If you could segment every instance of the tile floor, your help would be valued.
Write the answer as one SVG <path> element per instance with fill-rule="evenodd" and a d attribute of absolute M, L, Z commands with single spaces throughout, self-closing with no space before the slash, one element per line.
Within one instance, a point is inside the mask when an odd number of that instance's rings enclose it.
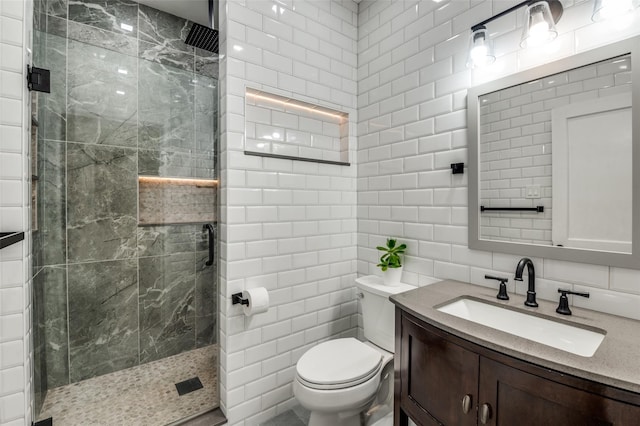
<path fill-rule="evenodd" d="M 268 421 L 259 426 L 307 426 L 309 422 L 310 412 L 299 405 L 292 409 L 283 413 Z M 367 426 L 393 426 L 393 410 L 388 406 L 382 406 L 382 409 L 374 413 L 367 413 L 364 420 Z"/>
<path fill-rule="evenodd" d="M 218 405 L 217 364 L 218 349 L 216 344 L 206 347 L 113 373 L 93 378 L 69 385 L 49 390 L 38 420 L 52 417 L 55 426 L 108 426 L 155 426 L 171 424 L 179 420 L 209 411 Z M 199 377 L 204 387 L 182 396 L 178 395 L 174 384 L 196 376 Z"/>
<path fill-rule="evenodd" d="M 292 409 L 285 412 L 266 422 L 261 424 L 260 426 L 304 426 L 308 425 L 309 420 L 310 412 L 301 406 L 297 406 Z"/>

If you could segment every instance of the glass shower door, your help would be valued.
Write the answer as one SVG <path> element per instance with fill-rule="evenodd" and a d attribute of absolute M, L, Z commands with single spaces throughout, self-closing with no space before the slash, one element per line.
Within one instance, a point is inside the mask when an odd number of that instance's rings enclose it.
<path fill-rule="evenodd" d="M 52 93 L 33 95 L 38 126 L 33 135 L 37 156 L 35 189 L 37 204 L 34 238 L 34 339 L 36 375 L 36 406 L 42 406 L 41 418 L 52 416 L 57 423 L 65 423 L 65 414 L 86 421 L 95 415 L 126 414 L 127 398 L 121 411 L 112 399 L 128 392 L 145 396 L 134 412 L 153 424 L 163 424 L 217 406 L 217 260 L 209 264 L 209 233 L 206 224 L 215 230 L 217 205 L 217 58 L 207 52 L 197 51 L 181 42 L 190 22 L 129 1 L 109 2 L 94 0 L 71 2 L 62 1 L 52 3 L 36 2 L 34 64 L 51 70 Z M 176 390 L 175 383 L 197 378 L 203 386 L 187 399 L 197 401 L 189 406 Z M 83 401 L 68 395 L 70 389 L 86 386 L 109 400 Z M 145 390 L 165 386 L 167 396 L 151 397 Z M 166 383 L 151 385 L 162 371 Z M 156 403 L 155 409 L 141 407 Z"/>

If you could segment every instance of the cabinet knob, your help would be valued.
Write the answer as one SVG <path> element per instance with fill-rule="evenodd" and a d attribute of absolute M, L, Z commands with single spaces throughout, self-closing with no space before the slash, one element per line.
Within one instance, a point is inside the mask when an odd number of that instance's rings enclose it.
<path fill-rule="evenodd" d="M 487 424 L 488 422 L 491 418 L 491 406 L 487 403 L 485 403 L 481 406 L 480 411 L 480 420 L 481 424 Z"/>
<path fill-rule="evenodd" d="M 466 394 L 462 399 L 462 410 L 464 414 L 466 414 L 470 412 L 472 404 L 472 396 L 468 394 Z"/>

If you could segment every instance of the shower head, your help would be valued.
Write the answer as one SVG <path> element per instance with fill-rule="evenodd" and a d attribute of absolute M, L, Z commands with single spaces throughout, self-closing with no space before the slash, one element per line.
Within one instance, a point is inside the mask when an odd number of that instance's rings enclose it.
<path fill-rule="evenodd" d="M 216 14 L 217 10 L 213 0 L 208 0 L 209 18 L 209 26 L 205 26 L 194 22 L 186 39 L 185 43 L 191 46 L 209 51 L 216 54 L 218 53 L 218 30 L 215 29 L 216 23 Z"/>
<path fill-rule="evenodd" d="M 185 41 L 186 44 L 218 54 L 218 30 L 194 23 Z"/>

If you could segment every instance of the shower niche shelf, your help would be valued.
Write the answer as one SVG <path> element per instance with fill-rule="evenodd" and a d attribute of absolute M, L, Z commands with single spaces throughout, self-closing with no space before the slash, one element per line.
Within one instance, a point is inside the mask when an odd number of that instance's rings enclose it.
<path fill-rule="evenodd" d="M 349 114 L 333 109 L 288 97 L 246 87 L 245 96 L 245 155 L 258 156 L 338 165 L 349 166 Z"/>
<path fill-rule="evenodd" d="M 138 176 L 139 205 L 138 212 L 138 226 L 168 225 L 179 224 L 208 223 L 215 222 L 215 204 L 218 180 L 209 179 L 185 178 L 174 178 L 150 176 Z"/>

